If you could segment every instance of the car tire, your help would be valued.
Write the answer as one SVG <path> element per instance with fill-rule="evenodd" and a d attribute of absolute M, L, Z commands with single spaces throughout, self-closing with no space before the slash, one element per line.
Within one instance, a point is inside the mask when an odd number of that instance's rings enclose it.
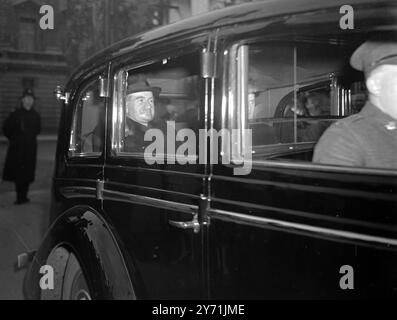
<path fill-rule="evenodd" d="M 49 289 L 45 289 L 41 288 L 41 300 L 91 300 L 91 295 L 88 288 L 87 282 L 80 265 L 75 255 L 62 247 L 57 247 L 50 255 L 47 260 L 47 265 L 53 268 L 53 287 Z"/>

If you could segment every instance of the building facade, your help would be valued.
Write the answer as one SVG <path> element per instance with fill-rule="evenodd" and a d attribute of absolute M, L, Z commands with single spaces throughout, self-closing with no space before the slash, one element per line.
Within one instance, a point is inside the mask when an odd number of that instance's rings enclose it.
<path fill-rule="evenodd" d="M 10 112 L 18 106 L 21 95 L 24 89 L 33 89 L 37 99 L 36 107 L 42 117 L 42 133 L 47 134 L 55 134 L 57 130 L 60 112 L 60 107 L 53 94 L 56 85 L 65 83 L 72 69 L 77 66 L 89 56 L 111 43 L 118 40 L 117 36 L 128 36 L 140 31 L 138 27 L 126 29 L 126 25 L 132 26 L 131 21 L 137 23 L 139 14 L 147 15 L 146 20 L 139 20 L 142 28 L 150 28 L 150 11 L 153 15 L 152 27 L 174 22 L 185 18 L 249 0 L 153 0 L 145 4 L 135 0 L 109 0 L 88 2 L 75 0 L 0 0 L 0 127 Z M 39 25 L 41 16 L 40 11 L 41 5 L 51 5 L 54 10 L 55 29 L 51 30 L 42 30 Z M 129 14 L 125 14 L 126 10 L 130 10 Z"/>
<path fill-rule="evenodd" d="M 2 0 L 0 4 L 0 124 L 2 125 L 7 115 L 19 105 L 22 92 L 26 89 L 33 89 L 37 99 L 36 107 L 42 118 L 42 133 L 47 134 L 55 134 L 58 126 L 60 107 L 53 94 L 53 90 L 57 84 L 65 83 L 70 71 L 64 56 L 60 39 L 62 39 L 62 28 L 56 28 L 62 25 L 63 13 L 66 8 L 66 1 L 53 0 L 41 1 L 32 0 L 28 1 L 14 0 Z M 55 28 L 51 30 L 41 30 L 39 24 L 41 16 L 40 7 L 45 4 L 51 5 L 54 9 Z"/>
<path fill-rule="evenodd" d="M 168 21 L 171 23 L 195 15 L 200 14 L 214 10 L 226 7 L 227 6 L 239 4 L 245 2 L 249 2 L 253 0 L 169 0 L 169 11 L 168 13 L 169 17 Z"/>

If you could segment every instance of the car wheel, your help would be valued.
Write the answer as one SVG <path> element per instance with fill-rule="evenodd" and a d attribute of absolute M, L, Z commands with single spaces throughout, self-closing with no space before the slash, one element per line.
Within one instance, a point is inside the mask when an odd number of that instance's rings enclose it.
<path fill-rule="evenodd" d="M 53 289 L 41 290 L 41 300 L 91 300 L 91 295 L 88 288 L 87 282 L 80 265 L 75 255 L 64 248 L 58 247 L 52 252 L 47 260 L 47 264 L 53 268 L 54 272 L 54 284 Z"/>
<path fill-rule="evenodd" d="M 63 289 L 62 300 L 91 300 L 91 296 L 88 287 L 87 283 L 80 265 L 75 255 L 71 252 L 66 268 L 65 275 L 63 283 Z"/>

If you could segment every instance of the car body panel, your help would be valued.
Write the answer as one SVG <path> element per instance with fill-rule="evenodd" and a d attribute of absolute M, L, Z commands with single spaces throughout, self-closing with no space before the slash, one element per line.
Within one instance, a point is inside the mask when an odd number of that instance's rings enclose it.
<path fill-rule="evenodd" d="M 389 171 L 331 167 L 286 161 L 268 161 L 255 158 L 250 176 L 234 176 L 234 165 L 149 165 L 141 158 L 116 155 L 112 147 L 112 112 L 114 91 L 106 98 L 107 118 L 107 133 L 102 155 L 94 158 L 69 158 L 67 154 L 75 95 L 81 86 L 92 78 L 106 74 L 113 89 L 119 70 L 206 48 L 215 48 L 217 67 L 215 78 L 202 79 L 206 85 L 201 102 L 205 110 L 201 124 L 202 128 L 222 129 L 226 126 L 225 113 L 228 95 L 230 46 L 283 36 L 299 42 L 299 36 L 327 32 L 334 35 L 346 32 L 354 36 L 356 31 L 342 31 L 339 26 L 341 0 L 332 2 L 307 0 L 292 4 L 282 1 L 258 2 L 221 10 L 167 26 L 121 41 L 90 59 L 75 72 L 66 88 L 71 94 L 71 103 L 63 106 L 58 145 L 51 214 L 52 226 L 38 253 L 28 278 L 33 298 L 37 297 L 38 269 L 55 246 L 65 243 L 77 253 L 96 298 L 183 299 L 333 298 L 340 299 L 395 297 L 397 293 L 396 263 L 397 229 L 395 214 L 397 210 L 397 175 Z M 395 1 L 380 1 L 375 5 L 370 1 L 351 1 L 357 15 L 357 30 L 396 26 Z M 340 283 L 342 266 L 353 266 L 356 275 L 355 290 L 342 290 Z M 186 225 L 197 219 L 198 229 L 178 229 L 175 225 Z"/>
<path fill-rule="evenodd" d="M 25 282 L 25 295 L 31 299 L 40 299 L 40 279 L 44 274 L 40 274 L 41 267 L 47 265 L 47 258 L 55 248 L 61 246 L 74 253 L 80 263 L 84 274 L 88 274 L 88 284 L 92 298 L 103 300 L 112 299 L 129 300 L 135 298 L 135 290 L 139 290 L 141 287 L 138 282 L 134 283 L 134 288 L 128 271 L 125 258 L 120 247 L 120 241 L 116 239 L 108 223 L 103 219 L 103 215 L 88 206 L 78 206 L 70 209 L 58 218 L 51 227 L 49 231 L 46 235 L 29 269 Z"/>
<path fill-rule="evenodd" d="M 397 235 L 395 212 L 397 213 L 396 176 L 369 176 L 364 174 L 313 172 L 307 168 L 276 168 L 270 164 L 253 168 L 253 178 L 235 178 L 219 170 L 212 178 L 212 190 L 210 216 L 210 234 L 211 296 L 218 298 L 269 298 L 300 299 L 304 298 L 321 299 L 388 298 L 395 297 L 397 280 L 393 271 L 396 265 Z M 352 266 L 355 271 L 355 290 L 344 291 L 339 287 L 340 269 L 344 266 Z"/>

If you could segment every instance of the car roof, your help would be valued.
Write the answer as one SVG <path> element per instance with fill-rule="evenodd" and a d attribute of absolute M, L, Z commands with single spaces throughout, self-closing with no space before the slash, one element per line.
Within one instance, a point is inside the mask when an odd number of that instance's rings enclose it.
<path fill-rule="evenodd" d="M 215 10 L 211 12 L 198 15 L 185 19 L 151 30 L 126 38 L 104 49 L 91 57 L 78 68 L 76 69 L 71 78 L 76 78 L 86 71 L 106 62 L 111 59 L 151 43 L 188 34 L 214 29 L 237 23 L 241 23 L 279 15 L 302 13 L 346 5 L 346 0 L 295 0 L 292 2 L 289 0 L 262 0 L 264 1 L 251 2 Z M 351 0 L 347 2 L 351 7 L 357 6 L 374 5 L 373 0 Z M 382 4 L 391 4 L 396 5 L 397 0 L 378 0 L 376 4 L 378 6 Z"/>

